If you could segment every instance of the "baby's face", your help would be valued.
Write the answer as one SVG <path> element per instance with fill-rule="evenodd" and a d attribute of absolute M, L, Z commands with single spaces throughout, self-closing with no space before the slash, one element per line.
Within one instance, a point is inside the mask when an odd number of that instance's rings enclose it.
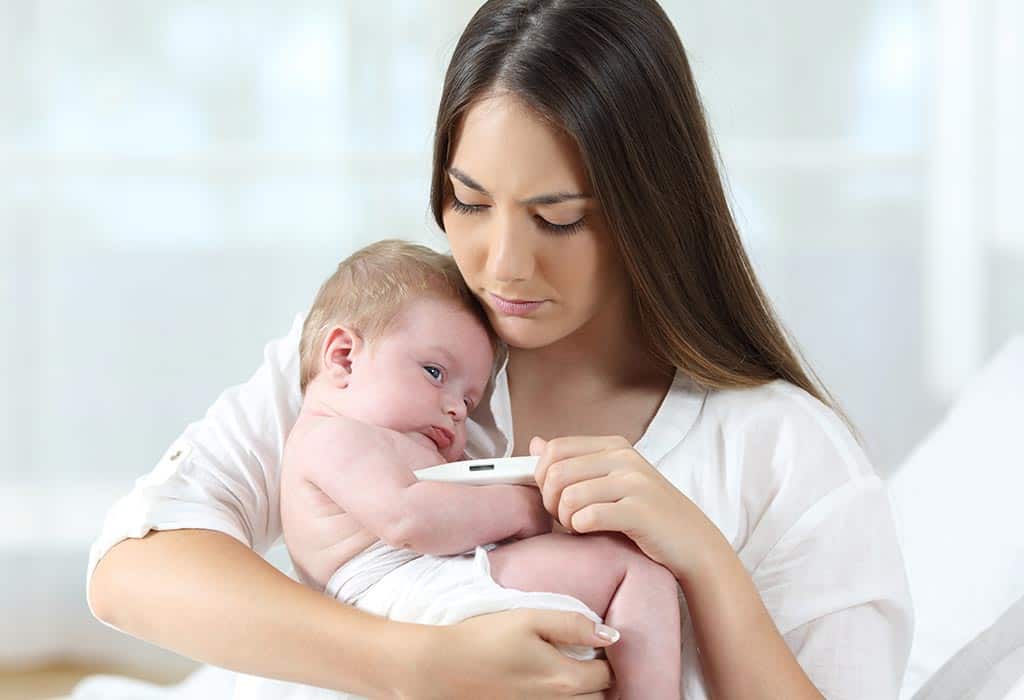
<path fill-rule="evenodd" d="M 365 351 L 353 359 L 349 383 L 345 390 L 345 413 L 362 421 L 401 432 L 439 452 L 446 462 L 462 459 L 466 443 L 466 414 L 479 403 L 489 381 L 493 360 L 493 353 L 487 332 L 480 320 L 454 302 L 425 297 L 408 303 L 386 333 L 368 344 Z"/>

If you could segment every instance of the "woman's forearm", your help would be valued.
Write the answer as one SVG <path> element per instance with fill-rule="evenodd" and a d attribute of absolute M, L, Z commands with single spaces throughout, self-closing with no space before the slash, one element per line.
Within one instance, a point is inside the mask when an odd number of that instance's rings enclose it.
<path fill-rule="evenodd" d="M 708 536 L 715 543 L 708 547 L 704 560 L 690 572 L 682 575 L 677 573 L 693 625 L 705 681 L 713 697 L 720 699 L 743 699 L 752 700 L 782 698 L 821 700 L 822 696 L 807 677 L 776 628 L 743 564 L 718 529 Z"/>
<path fill-rule="evenodd" d="M 145 538 L 120 542 L 101 560 L 92 576 L 89 597 L 97 617 L 129 634 L 190 657 L 236 671 L 353 692 L 373 697 L 398 697 L 397 688 L 415 666 L 420 644 L 428 644 L 429 627 L 390 621 L 341 604 L 288 578 L 244 545 L 224 534 L 207 530 L 178 530 L 151 533 Z"/>

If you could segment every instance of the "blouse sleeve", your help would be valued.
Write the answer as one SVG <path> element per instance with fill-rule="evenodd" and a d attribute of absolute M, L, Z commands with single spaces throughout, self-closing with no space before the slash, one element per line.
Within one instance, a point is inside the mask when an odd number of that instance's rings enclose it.
<path fill-rule="evenodd" d="M 849 482 L 815 504 L 786 532 L 752 574 L 766 606 L 798 662 L 822 694 L 830 700 L 864 698 L 897 699 L 910 651 L 913 624 L 911 604 L 889 505 L 882 483 L 875 477 Z"/>
<path fill-rule="evenodd" d="M 897 699 L 909 655 L 913 625 L 912 607 L 897 532 L 886 490 L 846 426 L 826 407 L 793 387 L 775 387 L 765 412 L 745 428 L 744 465 L 748 510 L 745 544 L 740 552 L 766 607 L 797 660 L 821 693 L 830 700 L 852 700 L 856 698 Z"/>
<path fill-rule="evenodd" d="M 263 554 L 281 535 L 279 508 L 279 472 L 285 438 L 295 422 L 301 405 L 298 346 L 304 317 L 297 315 L 288 334 L 266 345 L 263 363 L 248 382 L 225 390 L 200 420 L 189 425 L 150 472 L 137 480 L 132 490 L 109 509 L 100 533 L 91 548 L 87 573 L 87 587 L 98 561 L 117 543 L 128 538 L 141 538 L 151 530 L 208 529 L 223 532 Z"/>

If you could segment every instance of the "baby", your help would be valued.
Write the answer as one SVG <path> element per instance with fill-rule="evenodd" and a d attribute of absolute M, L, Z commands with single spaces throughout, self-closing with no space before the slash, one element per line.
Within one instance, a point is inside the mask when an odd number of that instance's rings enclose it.
<path fill-rule="evenodd" d="M 623 636 L 606 651 L 621 698 L 678 698 L 680 686 L 680 637 L 677 587 L 673 576 L 618 533 L 579 536 L 554 532 L 537 487 L 513 485 L 472 486 L 416 480 L 414 470 L 466 458 L 467 416 L 485 396 L 499 344 L 452 260 L 425 247 L 399 241 L 383 241 L 364 248 L 342 262 L 320 290 L 304 326 L 300 348 L 303 406 L 284 448 L 281 489 L 281 514 L 285 541 L 299 580 L 341 601 L 390 619 L 427 624 L 452 624 L 470 617 L 515 608 L 543 608 L 575 611 L 601 623 L 600 612 Z M 241 676 L 235 697 L 312 697 L 269 680 Z M 577 659 L 597 657 L 595 648 L 563 645 L 560 651 Z"/>

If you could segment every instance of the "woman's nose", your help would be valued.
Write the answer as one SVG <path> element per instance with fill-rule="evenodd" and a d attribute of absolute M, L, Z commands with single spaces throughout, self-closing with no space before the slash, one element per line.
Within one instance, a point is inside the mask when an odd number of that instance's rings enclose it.
<path fill-rule="evenodd" d="M 487 266 L 489 274 L 495 281 L 506 283 L 527 280 L 533 277 L 534 257 L 527 231 L 523 230 L 523 223 L 517 224 L 512 216 L 495 216 L 489 237 Z"/>

